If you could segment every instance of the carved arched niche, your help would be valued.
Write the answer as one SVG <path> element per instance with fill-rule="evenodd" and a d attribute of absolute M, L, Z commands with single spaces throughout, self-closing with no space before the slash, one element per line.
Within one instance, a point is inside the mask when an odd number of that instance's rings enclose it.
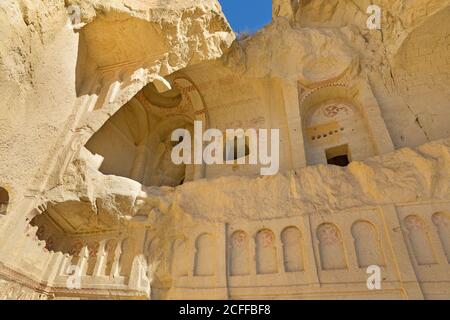
<path fill-rule="evenodd" d="M 159 265 L 159 263 L 161 259 L 164 254 L 162 251 L 161 240 L 159 237 L 155 237 L 150 240 L 146 241 L 146 243 L 144 246 L 144 255 L 145 255 L 148 268 L 147 272 L 148 272 L 149 277 L 152 277 L 151 273 L 155 272 L 161 265 L 161 270 L 165 270 L 163 271 L 164 273 L 167 266 L 165 264 Z"/>
<path fill-rule="evenodd" d="M 432 220 L 437 230 L 443 251 L 446 254 L 447 260 L 450 264 L 450 215 L 447 213 L 443 212 L 440 212 L 436 213 L 432 216 Z"/>
<path fill-rule="evenodd" d="M 128 276 L 130 275 L 133 262 L 135 255 L 134 239 L 129 237 L 122 240 L 120 246 L 120 256 L 119 260 L 120 274 L 122 276 Z"/>
<path fill-rule="evenodd" d="M 116 253 L 118 249 L 118 243 L 116 239 L 111 239 L 109 240 L 108 240 L 105 247 L 106 257 L 105 270 L 104 274 L 107 276 L 111 276 L 113 271 L 114 262 L 116 261 Z"/>
<path fill-rule="evenodd" d="M 277 250 L 275 240 L 275 235 L 270 229 L 264 229 L 259 231 L 256 235 L 256 265 L 258 274 L 272 274 L 278 272 L 277 259 Z"/>
<path fill-rule="evenodd" d="M 69 252 L 70 256 L 72 256 L 71 262 L 73 266 L 78 264 L 81 257 L 81 252 L 83 248 L 83 242 L 79 239 L 75 239 L 70 243 Z"/>
<path fill-rule="evenodd" d="M 194 276 L 214 276 L 216 272 L 216 245 L 214 237 L 208 233 L 204 233 L 196 238 L 195 249 L 195 255 Z"/>
<path fill-rule="evenodd" d="M 417 265 L 431 265 L 436 263 L 436 261 L 430 238 L 428 232 L 427 227 L 422 219 L 416 215 L 410 215 L 404 219 L 404 222 L 409 240 L 411 248 L 416 259 Z"/>
<path fill-rule="evenodd" d="M 231 237 L 231 243 L 230 266 L 230 271 L 231 275 L 236 276 L 248 275 L 250 272 L 250 263 L 249 256 L 250 258 L 249 243 L 249 238 L 246 232 L 242 231 L 235 231 Z"/>
<path fill-rule="evenodd" d="M 286 272 L 296 272 L 304 270 L 304 263 L 303 258 L 304 256 L 302 240 L 302 236 L 299 229 L 295 227 L 287 227 L 282 231 L 281 236 L 283 247 L 284 267 Z"/>
<path fill-rule="evenodd" d="M 351 228 L 352 236 L 353 236 L 356 255 L 359 267 L 364 268 L 372 265 L 376 265 L 380 266 L 384 265 L 384 260 L 377 232 L 374 226 L 370 223 L 366 221 L 356 221 Z"/>
<path fill-rule="evenodd" d="M 319 250 L 321 265 L 323 270 L 338 270 L 347 269 L 347 262 L 343 243 L 340 231 L 338 229 L 334 224 L 330 223 L 325 223 L 320 225 L 317 229 L 317 237 L 319 241 Z"/>
<path fill-rule="evenodd" d="M 313 91 L 302 98 L 300 108 L 302 120 L 303 135 L 305 143 L 305 148 L 307 163 L 309 165 L 320 164 L 331 164 L 345 166 L 353 160 L 362 160 L 377 154 L 376 145 L 366 115 L 352 98 L 355 93 L 348 88 L 342 85 L 331 85 Z"/>
<path fill-rule="evenodd" d="M 389 103 L 383 110 L 383 115 L 390 120 L 387 124 L 395 142 L 398 147 L 414 147 L 434 140 L 447 138 L 450 134 L 450 127 L 448 123 L 448 112 L 450 105 L 450 79 L 449 75 L 450 69 L 448 58 L 450 54 L 450 7 L 446 6 L 435 14 L 417 20 L 421 22 L 408 36 L 403 42 L 396 42 L 401 45 L 394 57 L 391 70 L 394 78 L 395 88 L 391 88 L 401 95 L 403 103 L 396 103 L 395 108 L 389 108 Z"/>

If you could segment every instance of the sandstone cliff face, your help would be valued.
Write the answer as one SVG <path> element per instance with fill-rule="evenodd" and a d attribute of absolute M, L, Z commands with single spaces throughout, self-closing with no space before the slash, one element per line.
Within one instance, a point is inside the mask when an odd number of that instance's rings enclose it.
<path fill-rule="evenodd" d="M 380 1 L 382 30 L 367 30 L 367 8 L 373 1 L 307 1 L 273 0 L 274 21 L 253 35 L 236 41 L 217 1 L 97 0 L 3 1 L 0 5 L 0 187 L 8 192 L 9 200 L 6 215 L 0 210 L 0 275 L 30 297 L 37 291 L 60 298 L 74 293 L 66 287 L 66 267 L 79 266 L 83 274 L 81 288 L 74 294 L 83 297 L 187 298 L 248 298 L 375 297 L 365 286 L 366 261 L 383 266 L 387 289 L 378 294 L 384 298 L 448 298 L 448 233 L 450 202 L 450 149 L 449 132 L 450 44 L 449 1 Z M 211 128 L 280 128 L 280 173 L 270 177 L 257 177 L 260 166 L 186 166 L 181 173 L 167 160 L 172 146 L 168 138 L 173 128 L 191 128 L 194 119 Z M 346 144 L 351 162 L 346 168 L 327 165 L 326 150 Z M 332 122 L 319 123 L 330 106 Z M 335 115 L 343 110 L 345 122 Z M 19 282 L 11 269 L 23 276 Z M 285 251 L 294 246 L 294 257 Z M 330 242 L 332 250 L 323 245 Z"/>
<path fill-rule="evenodd" d="M 190 64 L 220 57 L 230 44 L 234 36 L 216 1 L 178 1 L 164 2 L 154 1 L 21 1 L 3 1 L 1 5 L 1 27 L 0 70 L 2 113 L 0 129 L 0 165 L 2 169 L 2 185 L 7 187 L 16 204 L 24 195 L 40 189 L 48 178 L 49 164 L 55 161 L 55 156 L 67 142 L 67 135 L 71 134 L 86 111 L 80 105 L 79 99 L 87 95 L 101 95 L 95 84 L 89 83 L 94 78 L 100 85 L 107 86 L 117 80 L 127 81 L 121 91 L 128 91 L 128 96 L 136 92 L 158 75 L 165 76 Z M 103 76 L 97 76 L 97 67 L 110 68 L 119 63 L 125 64 L 129 71 L 127 75 L 108 74 Z M 117 104 L 102 115 L 96 114 L 92 117 L 107 118 L 121 106 L 121 102 L 130 98 L 119 95 Z M 36 174 L 38 179 L 30 185 Z"/>
<path fill-rule="evenodd" d="M 29 202 L 46 203 L 41 192 L 55 187 L 64 183 L 63 175 L 73 156 L 92 134 L 101 127 L 108 118 L 150 81 L 167 90 L 163 77 L 189 65 L 220 57 L 233 41 L 234 35 L 221 11 L 220 5 L 215 1 L 65 1 L 57 0 L 35 1 L 21 0 L 17 1 L 2 1 L 0 8 L 1 43 L 0 48 L 0 95 L 1 105 L 0 128 L 0 152 L 2 217 L 0 223 L 8 234 L 19 228 L 29 208 Z M 25 272 L 40 283 L 46 268 L 36 260 L 43 262 L 40 244 L 36 243 L 35 259 L 32 254 L 23 252 L 34 267 Z M 2 262 L 17 268 L 22 258 L 10 256 L 12 242 L 4 247 L 2 243 Z M 8 215 L 4 218 L 3 197 L 4 190 L 8 198 L 7 211 Z"/>
<path fill-rule="evenodd" d="M 416 146 L 431 140 L 448 137 L 449 133 L 443 120 L 449 116 L 445 106 L 449 96 L 441 90 L 448 86 L 448 41 L 449 27 L 447 23 L 449 1 L 432 0 L 422 1 L 377 1 L 376 5 L 381 9 L 381 31 L 369 30 L 366 26 L 367 18 L 375 11 L 367 11 L 372 1 L 336 1 L 278 1 L 280 7 L 286 9 L 278 13 L 281 19 L 286 19 L 294 26 L 301 26 L 304 33 L 325 32 L 331 34 L 315 53 L 320 52 L 326 55 L 334 56 L 330 51 L 336 49 L 336 44 L 328 44 L 344 37 L 344 43 L 352 48 L 360 61 L 361 71 L 367 74 L 393 141 L 396 147 Z M 418 91 L 424 99 L 416 99 Z M 339 51 L 335 56 L 340 56 Z"/>
<path fill-rule="evenodd" d="M 215 223 L 224 223 L 239 220 L 258 220 L 275 219 L 305 215 L 324 215 L 336 212 L 364 207 L 373 207 L 391 204 L 450 200 L 450 148 L 448 139 L 425 144 L 416 149 L 404 148 L 389 154 L 351 163 L 347 168 L 333 167 L 321 165 L 304 168 L 294 172 L 285 172 L 272 177 L 227 177 L 189 182 L 176 188 L 164 187 L 145 187 L 129 179 L 113 176 L 107 176 L 89 168 L 90 156 L 87 152 L 71 165 L 66 173 L 64 185 L 53 189 L 42 195 L 53 206 L 62 206 L 70 215 L 71 205 L 75 212 L 78 206 L 77 202 L 84 202 L 90 209 L 81 213 L 88 217 L 95 214 L 105 215 L 105 221 L 115 218 L 114 223 L 127 223 L 134 219 L 138 221 L 156 209 L 163 214 L 164 219 L 171 219 L 170 224 L 177 228 L 179 219 L 184 216 Z M 148 216 L 149 221 L 154 220 L 153 213 Z"/>

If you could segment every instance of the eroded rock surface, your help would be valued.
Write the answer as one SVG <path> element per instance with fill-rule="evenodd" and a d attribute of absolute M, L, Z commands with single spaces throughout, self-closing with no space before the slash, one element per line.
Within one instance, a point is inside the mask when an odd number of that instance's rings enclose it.
<path fill-rule="evenodd" d="M 3 1 L 0 5 L 0 279 L 4 298 L 58 298 L 62 297 L 167 299 L 322 298 L 445 299 L 449 298 L 450 152 L 449 130 L 450 46 L 450 0 L 405 1 L 380 0 L 381 29 L 369 30 L 372 1 L 316 1 L 273 0 L 273 21 L 255 34 L 236 39 L 216 0 L 81 0 Z M 259 177 L 261 165 L 175 165 L 171 159 L 171 131 L 182 127 L 192 133 L 195 121 L 201 121 L 203 128 L 281 129 L 279 174 Z M 373 264 L 383 268 L 383 290 L 367 290 L 366 268 Z M 80 276 L 74 284 L 73 271 Z"/>

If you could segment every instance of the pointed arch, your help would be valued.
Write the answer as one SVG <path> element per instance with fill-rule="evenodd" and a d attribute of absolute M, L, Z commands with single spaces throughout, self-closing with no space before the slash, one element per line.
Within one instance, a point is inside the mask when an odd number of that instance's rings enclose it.
<path fill-rule="evenodd" d="M 95 241 L 93 241 L 88 244 L 88 248 L 89 258 L 88 258 L 86 275 L 92 276 L 94 273 L 95 266 L 97 261 L 98 253 L 100 246 L 99 242 Z"/>

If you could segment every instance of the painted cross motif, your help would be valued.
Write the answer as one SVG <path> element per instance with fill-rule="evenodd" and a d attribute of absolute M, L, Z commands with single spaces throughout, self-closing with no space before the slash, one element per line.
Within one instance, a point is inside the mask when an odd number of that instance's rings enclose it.
<path fill-rule="evenodd" d="M 320 242 L 325 245 L 332 245 L 338 242 L 339 242 L 339 235 L 338 231 L 336 227 L 330 224 L 327 224 L 320 227 L 318 234 Z"/>
<path fill-rule="evenodd" d="M 262 232 L 261 230 L 261 236 L 263 248 L 268 248 L 273 246 L 274 242 L 274 235 L 271 231 L 267 230 L 263 230 Z"/>

